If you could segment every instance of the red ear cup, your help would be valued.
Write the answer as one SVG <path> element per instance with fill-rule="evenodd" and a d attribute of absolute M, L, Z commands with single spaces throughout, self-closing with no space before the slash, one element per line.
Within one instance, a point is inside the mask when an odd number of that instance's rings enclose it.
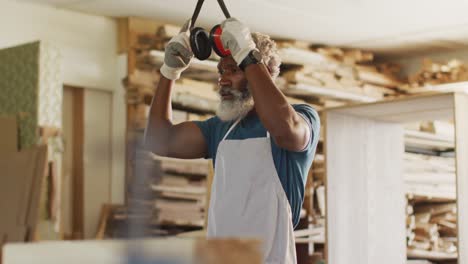
<path fill-rule="evenodd" d="M 222 43 L 221 39 L 222 29 L 220 25 L 219 24 L 215 26 L 214 26 L 210 32 L 210 39 L 211 45 L 216 54 L 220 56 L 221 57 L 225 57 L 231 55 L 231 53 L 229 49 L 225 49 Z"/>
<path fill-rule="evenodd" d="M 205 60 L 210 57 L 211 53 L 211 46 L 210 39 L 208 34 L 204 29 L 200 27 L 196 27 L 191 30 L 190 35 L 190 44 L 192 51 L 196 58 L 200 60 Z"/>

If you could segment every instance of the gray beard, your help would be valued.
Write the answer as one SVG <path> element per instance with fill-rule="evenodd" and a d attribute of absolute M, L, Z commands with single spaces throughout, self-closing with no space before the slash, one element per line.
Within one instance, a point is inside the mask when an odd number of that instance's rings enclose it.
<path fill-rule="evenodd" d="M 238 90 L 229 89 L 229 92 L 231 92 L 234 98 L 231 100 L 223 100 L 221 96 L 221 101 L 215 114 L 223 121 L 230 121 L 245 117 L 253 108 L 254 104 L 253 99 L 248 89 L 244 92 L 236 91 Z M 223 89 L 228 89 L 226 88 L 220 88 Z"/>

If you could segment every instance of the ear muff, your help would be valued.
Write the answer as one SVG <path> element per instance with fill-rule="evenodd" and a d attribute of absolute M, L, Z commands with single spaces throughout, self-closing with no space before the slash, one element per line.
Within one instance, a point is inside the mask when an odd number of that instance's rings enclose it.
<path fill-rule="evenodd" d="M 200 27 L 196 27 L 191 30 L 190 35 L 190 43 L 192 51 L 196 58 L 200 60 L 205 60 L 210 57 L 211 53 L 211 48 L 210 39 L 208 34 L 204 29 Z"/>
<path fill-rule="evenodd" d="M 222 30 L 221 25 L 217 24 L 219 25 L 214 26 L 210 32 L 210 37 L 209 35 L 211 45 L 216 54 L 221 57 L 225 57 L 231 55 L 231 53 L 229 49 L 225 49 L 222 43 L 221 38 Z"/>

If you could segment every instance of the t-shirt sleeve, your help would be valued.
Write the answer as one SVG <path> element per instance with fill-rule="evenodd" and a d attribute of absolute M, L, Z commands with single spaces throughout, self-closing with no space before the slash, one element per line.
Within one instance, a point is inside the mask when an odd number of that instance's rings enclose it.
<path fill-rule="evenodd" d="M 297 105 L 293 105 L 293 107 L 298 114 L 306 121 L 309 127 L 310 135 L 309 140 L 306 146 L 301 152 L 314 150 L 315 149 L 319 139 L 320 135 L 320 119 L 318 114 L 316 110 L 309 105 L 303 104 L 299 104 Z"/>
<path fill-rule="evenodd" d="M 214 154 L 213 150 L 214 146 L 214 140 L 215 126 L 217 122 L 217 117 L 213 117 L 203 121 L 194 121 L 194 122 L 200 129 L 202 133 L 206 143 L 207 147 L 207 155 L 204 159 L 212 159 Z"/>

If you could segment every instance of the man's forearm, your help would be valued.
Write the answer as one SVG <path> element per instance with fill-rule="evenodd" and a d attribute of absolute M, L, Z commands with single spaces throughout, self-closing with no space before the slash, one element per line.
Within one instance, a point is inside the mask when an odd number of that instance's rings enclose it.
<path fill-rule="evenodd" d="M 168 79 L 161 75 L 160 81 L 158 83 L 156 91 L 151 104 L 147 127 L 145 133 L 145 145 L 152 151 L 157 154 L 164 155 L 168 150 L 167 142 L 170 135 L 170 130 L 172 126 L 172 115 L 171 92 L 174 81 Z"/>
<path fill-rule="evenodd" d="M 265 65 L 261 64 L 253 64 L 246 67 L 245 72 L 255 104 L 255 108 L 263 125 L 272 135 L 278 137 L 287 136 L 298 124 L 300 118 L 292 107 L 287 101 L 286 98 L 273 82 Z"/>

